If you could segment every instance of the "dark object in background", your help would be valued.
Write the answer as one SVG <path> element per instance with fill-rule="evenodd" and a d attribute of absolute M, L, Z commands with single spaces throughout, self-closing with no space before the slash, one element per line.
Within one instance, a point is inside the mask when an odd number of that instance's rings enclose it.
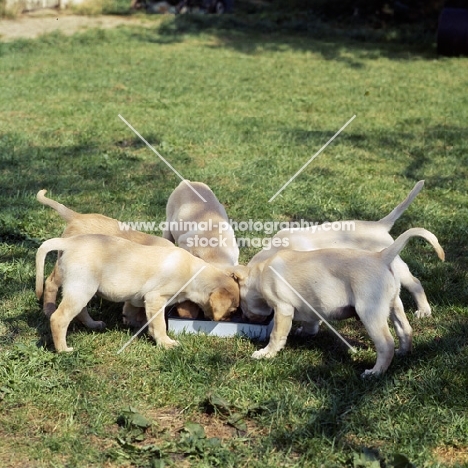
<path fill-rule="evenodd" d="M 177 3 L 177 0 L 131 0 L 131 10 L 135 10 L 146 9 L 146 13 L 155 13 L 162 14 L 166 13 L 175 14 L 194 13 L 211 14 L 217 14 L 232 13 L 234 5 L 234 0 L 182 0 Z"/>
<path fill-rule="evenodd" d="M 468 9 L 462 8 L 453 8 L 445 7 L 440 14 L 437 37 L 437 48 L 438 54 L 448 56 L 453 56 L 468 55 Z"/>
<path fill-rule="evenodd" d="M 179 13 L 193 12 L 193 11 L 217 14 L 232 13 L 233 8 L 234 4 L 234 0 L 183 0 L 177 5 L 177 9 Z"/>

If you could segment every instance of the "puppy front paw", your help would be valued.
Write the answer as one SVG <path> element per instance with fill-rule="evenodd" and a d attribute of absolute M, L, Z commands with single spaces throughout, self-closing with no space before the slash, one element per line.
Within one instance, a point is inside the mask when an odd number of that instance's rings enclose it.
<path fill-rule="evenodd" d="M 144 320 L 145 321 L 141 321 L 123 316 L 123 324 L 129 327 L 139 329 L 145 326 L 148 323 Z"/>
<path fill-rule="evenodd" d="M 416 318 L 419 318 L 417 319 L 428 317 L 432 315 L 432 313 L 430 307 L 420 310 L 417 310 L 415 313 Z"/>
<path fill-rule="evenodd" d="M 314 337 L 318 334 L 319 330 L 319 323 L 318 325 L 309 327 L 303 326 L 302 326 L 298 328 L 294 331 L 294 336 L 301 337 L 305 338 Z"/>
<path fill-rule="evenodd" d="M 264 348 L 254 352 L 251 357 L 255 359 L 269 358 L 273 358 L 277 353 L 270 350 L 269 350 L 268 347 Z"/>
<path fill-rule="evenodd" d="M 90 328 L 97 331 L 101 331 L 105 329 L 106 327 L 106 323 L 102 321 L 93 321 L 95 322 L 91 325 L 89 325 L 89 329 Z"/>
<path fill-rule="evenodd" d="M 381 375 L 381 372 L 377 371 L 375 371 L 372 369 L 367 369 L 369 370 L 365 370 L 361 375 L 361 379 L 362 377 L 363 379 L 377 377 Z"/>
<path fill-rule="evenodd" d="M 395 349 L 395 355 L 401 357 L 407 355 L 409 353 L 411 353 L 411 349 L 407 349 L 399 348 L 397 349 Z"/>
<path fill-rule="evenodd" d="M 169 349 L 179 345 L 180 344 L 179 342 L 168 337 L 166 339 L 162 340 L 158 340 L 158 345 L 165 349 Z"/>

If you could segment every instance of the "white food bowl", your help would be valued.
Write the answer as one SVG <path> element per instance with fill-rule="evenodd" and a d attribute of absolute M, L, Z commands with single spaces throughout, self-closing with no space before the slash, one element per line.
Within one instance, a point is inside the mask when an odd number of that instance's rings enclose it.
<path fill-rule="evenodd" d="M 203 333 L 210 336 L 229 337 L 238 335 L 262 341 L 267 341 L 271 332 L 273 325 L 273 318 L 269 323 L 263 324 L 232 322 L 221 322 L 201 320 L 194 320 L 168 317 L 168 330 L 177 333 Z"/>

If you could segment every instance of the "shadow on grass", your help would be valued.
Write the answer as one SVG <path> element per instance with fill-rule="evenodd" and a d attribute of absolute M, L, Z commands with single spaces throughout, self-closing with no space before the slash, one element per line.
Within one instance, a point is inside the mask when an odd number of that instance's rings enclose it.
<path fill-rule="evenodd" d="M 416 181 L 425 179 L 427 184 L 441 188 L 453 187 L 455 183 L 464 181 L 468 175 L 468 130 L 464 127 L 460 127 L 444 125 L 425 127 L 421 122 L 405 119 L 404 125 L 413 128 L 422 129 L 416 133 L 407 131 L 398 131 L 360 134 L 349 130 L 340 134 L 337 144 L 374 152 L 378 151 L 375 157 L 379 159 L 397 158 L 407 162 L 407 167 L 401 175 Z M 301 144 L 319 148 L 324 144 L 334 135 L 335 131 L 321 131 L 283 128 L 279 130 L 288 139 L 297 144 Z M 425 173 L 425 168 L 432 162 L 430 153 L 434 152 L 439 151 L 438 158 L 445 157 L 449 159 L 445 165 L 449 171 L 449 175 L 439 174 L 428 177 Z"/>
<path fill-rule="evenodd" d="M 372 155 L 372 162 L 394 160 L 404 168 L 399 174 L 414 183 L 420 180 L 425 179 L 425 188 L 413 203 L 413 207 L 398 220 L 391 232 L 394 237 L 411 227 L 419 226 L 434 231 L 446 253 L 446 263 L 441 265 L 430 248 L 426 249 L 416 240 L 401 254 L 407 259 L 411 269 L 428 289 L 428 296 L 436 302 L 463 306 L 468 299 L 468 289 L 462 285 L 466 283 L 468 267 L 468 248 L 465 241 L 467 233 L 468 212 L 464 204 L 464 194 L 468 188 L 468 130 L 462 127 L 442 125 L 427 127 L 415 126 L 420 129 L 416 134 L 401 129 L 390 132 L 361 134 L 350 131 L 342 133 L 336 143 L 346 148 L 359 149 Z M 389 207 L 387 212 L 376 212 L 375 205 L 368 204 L 368 194 L 352 193 L 352 203 L 346 200 L 349 195 L 345 192 L 343 196 L 343 219 L 378 220 L 389 213 L 394 206 Z M 308 131 L 300 129 L 283 129 L 288 138 L 296 143 L 318 148 L 332 136 L 334 132 Z M 321 222 L 329 220 L 326 207 L 312 204 L 297 213 L 289 213 L 291 220 L 303 219 Z M 309 175 L 306 170 L 300 177 L 310 179 L 310 187 L 323 172 L 327 178 L 333 175 L 327 166 Z M 417 251 L 420 259 L 429 265 L 429 271 L 422 268 L 421 263 L 406 253 Z M 385 187 L 378 196 L 385 200 L 387 195 Z M 297 169 L 308 159 L 297 161 Z M 413 127 L 422 122 L 406 122 Z"/>
<path fill-rule="evenodd" d="M 40 188 L 52 189 L 58 193 L 74 193 L 86 191 L 101 192 L 104 186 L 119 183 L 119 176 L 128 171 L 133 171 L 136 178 L 144 170 L 152 169 L 154 177 L 161 181 L 165 179 L 170 170 L 155 158 L 153 166 L 142 169 L 145 163 L 126 150 L 136 150 L 146 146 L 139 138 L 135 137 L 117 141 L 108 145 L 103 145 L 93 141 L 84 141 L 80 143 L 68 145 L 36 145 L 27 141 L 19 133 L 0 134 L 0 162 L 2 166 L 2 178 L 15 182 L 10 184 L 5 184 L 1 195 L 5 197 L 18 197 L 18 193 L 25 191 L 31 191 L 35 195 Z M 158 144 L 159 140 L 156 136 L 150 135 L 146 137 L 150 142 Z M 187 156 L 176 154 L 173 159 L 182 159 L 187 163 Z M 37 207 L 35 197 L 31 197 Z"/>
<path fill-rule="evenodd" d="M 165 21 L 152 31 L 146 30 L 132 35 L 143 41 L 158 43 L 173 43 L 182 42 L 186 36 L 195 36 L 208 33 L 217 36 L 219 43 L 209 47 L 220 47 L 231 48 L 244 54 L 254 54 L 264 51 L 296 50 L 320 54 L 326 60 L 335 60 L 344 62 L 352 68 L 361 68 L 365 65 L 358 60 L 385 57 L 396 60 L 432 59 L 436 57 L 435 44 L 435 25 L 428 25 L 405 27 L 390 29 L 374 29 L 358 24 L 336 26 L 322 21 L 310 14 L 296 15 L 227 15 L 223 16 L 201 15 L 177 15 L 170 21 Z M 354 58 L 346 57 L 343 52 L 352 52 Z"/>
<path fill-rule="evenodd" d="M 42 310 L 43 305 L 42 300 L 38 300 L 37 307 L 29 307 L 13 317 L 4 318 L 3 321 L 7 328 L 5 332 L 0 336 L 0 343 L 5 344 L 10 344 L 16 341 L 17 338 L 21 340 L 24 333 L 32 330 L 36 330 L 37 338 L 36 346 L 41 347 L 46 347 L 50 352 L 55 352 L 52 337 L 49 318 L 45 316 Z M 106 328 L 101 331 L 92 330 L 83 325 L 76 319 L 72 320 L 67 331 L 67 338 L 76 333 L 104 333 L 109 330 L 130 330 L 133 334 L 139 330 L 131 328 L 124 325 L 122 321 L 122 311 L 123 303 L 113 303 L 105 300 L 95 295 L 90 301 L 88 305 L 88 312 L 94 320 L 103 320 L 106 324 Z M 140 336 L 152 340 L 145 329 Z M 61 298 L 59 297 L 56 304 L 60 304 Z"/>
<path fill-rule="evenodd" d="M 89 200 L 89 206 L 77 212 L 95 212 L 115 217 L 131 199 L 134 204 L 140 204 L 140 195 L 144 191 L 148 214 L 153 219 L 165 211 L 166 199 L 172 188 L 174 177 L 171 170 L 155 158 L 149 161 L 136 158 L 131 151 L 143 148 L 144 144 L 137 138 L 131 138 L 104 145 L 90 140 L 68 145 L 54 144 L 37 145 L 19 133 L 0 133 L 0 177 L 2 181 L 0 221 L 1 264 L 0 277 L 3 283 L 3 299 L 14 302 L 16 297 L 23 295 L 25 291 L 34 292 L 33 268 L 35 252 L 44 239 L 60 235 L 66 222 L 54 211 L 38 203 L 36 199 L 37 191 L 46 187 L 51 197 L 73 209 L 77 208 L 76 203 L 64 200 L 71 195 L 80 194 L 81 206 Z M 9 340 L 16 336 L 19 323 L 29 324 L 30 328 L 37 328 L 40 335 L 49 333 L 48 324 L 38 303 L 37 308 L 23 307 L 15 316 L 3 319 L 9 328 L 2 339 Z M 114 315 L 105 311 L 113 309 L 114 305 L 106 306 L 103 312 L 110 326 L 115 326 L 121 319 L 121 309 Z M 173 152 L 173 159 L 187 161 L 187 155 Z M 151 134 L 147 139 L 152 143 L 159 140 Z M 122 189 L 109 191 L 106 187 L 122 187 Z M 52 263 L 52 254 L 46 264 Z M 131 204 L 127 212 L 132 210 Z"/>
<path fill-rule="evenodd" d="M 86 138 L 75 144 L 36 144 L 26 140 L 24 136 L 13 133 L 0 134 L 0 176 L 3 182 L 0 198 L 2 205 L 0 216 L 0 239 L 7 243 L 19 245 L 29 238 L 35 230 L 45 231 L 42 212 L 46 208 L 46 217 L 53 216 L 58 226 L 65 226 L 64 221 L 54 211 L 39 204 L 35 198 L 39 189 L 47 189 L 49 196 L 77 211 L 85 213 L 99 213 L 115 218 L 126 216 L 128 220 L 144 207 L 146 219 L 153 220 L 164 216 L 167 197 L 178 182 L 177 176 L 156 156 L 147 158 L 146 151 L 151 152 L 139 138 L 133 137 L 104 144 Z M 177 167 L 183 166 L 188 174 L 193 164 L 192 158 L 186 152 L 170 149 L 170 161 Z M 80 195 L 82 209 L 78 209 L 77 203 L 66 198 L 74 195 Z M 156 135 L 148 135 L 146 140 L 157 147 L 159 140 Z M 134 153 L 140 150 L 146 153 L 141 159 Z"/>
<path fill-rule="evenodd" d="M 378 425 L 380 421 L 387 421 L 402 417 L 403 411 L 407 421 L 414 420 L 415 424 L 410 424 L 413 444 L 436 447 L 445 441 L 434 439 L 434 430 L 428 435 L 427 426 L 422 421 L 431 414 L 439 418 L 441 413 L 447 411 L 444 418 L 457 420 L 457 412 L 463 412 L 465 407 L 465 388 L 468 381 L 468 372 L 465 365 L 465 358 L 468 341 L 468 321 L 462 317 L 455 317 L 442 327 L 435 338 L 416 345 L 412 353 L 403 357 L 395 357 L 385 375 L 375 378 L 361 379 L 358 374 L 365 369 L 352 367 L 351 374 L 343 372 L 342 364 L 348 367 L 350 359 L 347 349 L 331 332 L 323 331 L 306 345 L 322 349 L 324 364 L 314 367 L 303 365 L 289 367 L 290 371 L 284 370 L 282 378 L 303 383 L 305 392 L 315 388 L 318 393 L 327 395 L 326 402 L 320 409 L 302 409 L 302 418 L 308 421 L 292 429 L 275 428 L 271 435 L 274 445 L 281 450 L 306 450 L 310 439 L 325 439 L 353 451 L 359 452 L 367 448 L 365 439 L 372 439 L 376 444 L 373 448 L 382 447 L 382 442 L 390 437 L 389 444 L 394 437 L 402 438 L 402 445 L 410 445 L 405 440 L 405 423 L 396 424 L 393 436 L 384 433 L 392 430 L 387 427 L 383 433 L 379 433 Z M 440 428 L 449 427 L 456 433 L 457 424 L 441 419 Z M 300 349 L 305 344 L 296 338 L 286 346 Z M 462 440 L 465 436 L 460 428 L 458 436 Z M 427 411 L 424 415 L 420 412 L 427 407 Z M 398 393 L 404 399 L 395 398 Z M 433 363 L 433 372 L 429 364 Z"/>

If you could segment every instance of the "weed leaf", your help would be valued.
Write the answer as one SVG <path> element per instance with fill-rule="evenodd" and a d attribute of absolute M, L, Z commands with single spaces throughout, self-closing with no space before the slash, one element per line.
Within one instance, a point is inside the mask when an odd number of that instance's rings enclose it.
<path fill-rule="evenodd" d="M 228 401 L 219 396 L 215 394 L 210 394 L 205 402 L 205 408 L 208 413 L 218 413 L 227 416 L 231 414 L 231 410 L 232 406 Z"/>
<path fill-rule="evenodd" d="M 196 439 L 205 439 L 206 437 L 204 429 L 201 425 L 197 423 L 187 422 L 182 430 L 186 432 L 193 438 Z"/>
<path fill-rule="evenodd" d="M 118 417 L 117 422 L 119 425 L 128 428 L 139 428 L 145 430 L 149 428 L 153 423 L 142 415 L 135 409 L 130 406 L 128 408 L 123 410 L 121 415 Z"/>
<path fill-rule="evenodd" d="M 243 432 L 247 431 L 247 427 L 242 415 L 239 413 L 234 413 L 227 419 L 227 423 L 232 426 L 238 430 Z"/>

